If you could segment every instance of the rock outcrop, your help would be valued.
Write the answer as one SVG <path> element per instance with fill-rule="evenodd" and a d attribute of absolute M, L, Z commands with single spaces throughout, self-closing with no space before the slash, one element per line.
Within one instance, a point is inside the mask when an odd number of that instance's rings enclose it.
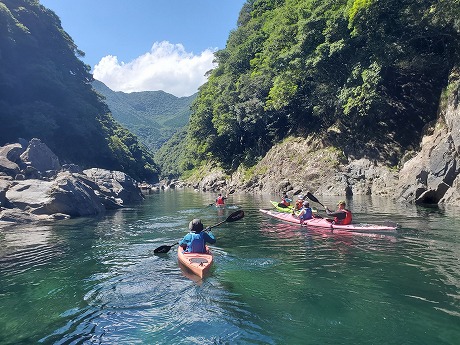
<path fill-rule="evenodd" d="M 458 85 L 453 87 L 447 98 L 446 107 L 440 110 L 437 122 L 423 138 L 420 151 L 411 159 L 406 162 L 400 172 L 397 190 L 401 191 L 398 200 L 422 204 L 436 204 L 440 203 L 457 204 L 460 199 L 459 177 L 460 169 L 460 108 L 459 103 L 460 97 L 459 76 L 453 76 L 450 85 Z"/>
<path fill-rule="evenodd" d="M 110 209 L 120 208 L 127 204 L 137 203 L 143 200 L 143 195 L 135 180 L 120 171 L 110 171 L 96 168 L 84 170 L 73 164 L 61 166 L 58 157 L 43 143 L 36 138 L 29 141 L 0 147 L 0 223 L 18 223 L 45 220 L 53 220 L 73 217 L 95 215 L 100 214 Z"/>

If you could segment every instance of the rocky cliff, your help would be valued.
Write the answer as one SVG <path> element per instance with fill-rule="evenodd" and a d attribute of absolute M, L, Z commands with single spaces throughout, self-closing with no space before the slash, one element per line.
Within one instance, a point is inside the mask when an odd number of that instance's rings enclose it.
<path fill-rule="evenodd" d="M 399 166 L 389 167 L 378 161 L 365 158 L 357 159 L 347 156 L 344 150 L 317 141 L 313 138 L 290 138 L 274 146 L 257 165 L 249 169 L 242 169 L 229 176 L 216 166 L 211 171 L 204 180 L 197 176 L 190 178 L 189 183 L 198 189 L 216 191 L 234 190 L 248 192 L 281 193 L 286 191 L 295 194 L 309 190 L 315 194 L 344 196 L 361 195 L 377 195 L 390 197 L 400 202 L 423 204 L 456 204 L 460 199 L 460 162 L 459 158 L 460 148 L 460 74 L 457 70 L 451 74 L 449 85 L 441 101 L 437 120 L 427 126 L 417 151 L 409 152 L 401 159 Z"/>
<path fill-rule="evenodd" d="M 460 109 L 459 105 L 460 95 L 460 79 L 459 70 L 452 72 L 449 83 L 449 87 L 444 96 L 436 123 L 428 130 L 421 143 L 421 147 L 417 155 L 405 163 L 398 176 L 397 190 L 400 191 L 399 200 L 420 203 L 436 204 L 440 203 L 451 204 L 456 204 L 460 198 L 459 178 L 460 168 L 459 154 L 460 150 Z"/>

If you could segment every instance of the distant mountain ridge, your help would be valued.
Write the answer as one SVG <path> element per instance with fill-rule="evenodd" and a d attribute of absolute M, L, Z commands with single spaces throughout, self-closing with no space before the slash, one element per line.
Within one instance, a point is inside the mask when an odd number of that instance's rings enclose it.
<path fill-rule="evenodd" d="M 132 133 L 115 121 L 101 95 L 94 91 L 91 85 L 93 78 L 90 72 L 90 66 L 84 64 L 80 59 L 84 54 L 63 29 L 58 16 L 35 0 L 1 0 L 0 8 L 0 146 L 10 143 L 17 143 L 20 138 L 27 140 L 38 139 L 57 155 L 62 163 L 78 164 L 83 169 L 96 167 L 105 169 L 122 171 L 137 180 L 158 181 L 158 168 L 154 162 L 153 156 Z"/>
<path fill-rule="evenodd" d="M 105 102 L 110 107 L 113 118 L 137 136 L 144 145 L 154 152 L 156 151 L 181 128 L 187 125 L 191 114 L 190 107 L 197 94 L 186 97 L 177 97 L 163 91 L 148 91 L 128 93 L 112 90 L 100 81 L 96 80 L 92 83 L 93 88 L 105 98 Z"/>

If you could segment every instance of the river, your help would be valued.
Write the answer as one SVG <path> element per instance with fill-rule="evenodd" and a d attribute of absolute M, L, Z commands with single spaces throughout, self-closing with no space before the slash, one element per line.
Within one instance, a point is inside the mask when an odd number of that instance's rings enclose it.
<path fill-rule="evenodd" d="M 334 233 L 309 229 L 275 220 L 259 212 L 259 208 L 270 208 L 270 195 L 230 195 L 225 211 L 208 205 L 216 196 L 187 190 L 170 190 L 149 195 L 143 204 L 109 213 L 101 217 L 66 220 L 47 225 L 20 226 L 0 230 L 0 344 L 399 344 L 458 344 L 460 337 L 460 217 L 457 209 L 425 208 L 395 203 L 385 198 L 354 197 L 348 204 L 358 222 L 379 223 L 389 220 L 399 223 L 400 227 L 395 235 L 378 234 L 371 236 Z M 205 226 L 216 224 L 238 209 L 244 210 L 246 217 L 235 222 L 227 222 L 213 229 L 218 242 L 212 246 L 215 260 L 210 275 L 200 280 L 178 265 L 175 247 L 167 254 L 153 254 L 154 249 L 162 245 L 172 245 L 186 234 L 188 222 L 193 218 L 201 218 Z M 338 197 L 319 198 L 323 204 L 334 205 Z"/>

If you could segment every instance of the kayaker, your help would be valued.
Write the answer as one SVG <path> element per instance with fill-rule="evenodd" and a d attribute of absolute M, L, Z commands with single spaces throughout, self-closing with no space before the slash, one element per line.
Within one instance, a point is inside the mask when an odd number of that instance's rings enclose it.
<path fill-rule="evenodd" d="M 347 225 L 351 223 L 352 221 L 352 212 L 345 208 L 347 203 L 343 200 L 342 200 L 338 202 L 338 209 L 334 212 L 331 211 L 327 206 L 325 207 L 326 213 L 329 217 L 330 216 L 334 217 L 333 221 L 335 224 L 342 225 Z"/>
<path fill-rule="evenodd" d="M 210 229 L 203 232 L 204 227 L 200 219 L 193 219 L 189 224 L 189 228 L 190 232 L 178 243 L 186 252 L 195 253 L 206 253 L 206 243 L 215 244 L 216 240 Z"/>
<path fill-rule="evenodd" d="M 291 202 L 292 202 L 292 199 L 289 198 L 287 194 L 284 194 L 280 203 L 280 204 L 285 206 L 288 207 L 289 207 Z"/>
<path fill-rule="evenodd" d="M 294 211 L 298 211 L 302 209 L 304 201 L 304 197 L 301 195 L 299 195 L 297 200 L 295 204 Z"/>
<path fill-rule="evenodd" d="M 216 199 L 215 203 L 217 204 L 215 205 L 224 205 L 225 203 L 225 199 L 226 201 L 227 197 L 223 197 L 221 193 L 219 193 L 217 198 Z"/>
<path fill-rule="evenodd" d="M 304 201 L 300 210 L 298 217 L 302 224 L 305 220 L 306 220 L 314 218 L 312 209 L 311 209 L 308 201 Z"/>

